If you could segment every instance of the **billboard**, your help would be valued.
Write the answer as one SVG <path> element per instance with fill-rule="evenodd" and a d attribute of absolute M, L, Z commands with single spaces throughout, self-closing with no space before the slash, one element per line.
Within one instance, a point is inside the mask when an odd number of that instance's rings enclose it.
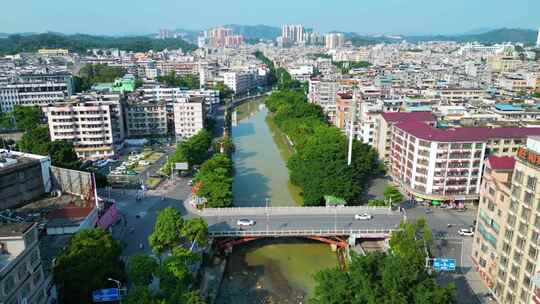
<path fill-rule="evenodd" d="M 433 267 L 435 270 L 450 271 L 454 271 L 456 268 L 456 260 L 454 259 L 434 258 L 436 259 L 433 259 Z"/>
<path fill-rule="evenodd" d="M 94 304 L 95 303 L 105 302 L 116 301 L 120 300 L 120 296 L 119 289 L 117 288 L 111 288 L 107 289 L 101 289 L 93 291 L 92 296 Z"/>
<path fill-rule="evenodd" d="M 175 170 L 188 170 L 188 163 L 186 162 L 183 162 L 179 163 L 175 163 Z"/>

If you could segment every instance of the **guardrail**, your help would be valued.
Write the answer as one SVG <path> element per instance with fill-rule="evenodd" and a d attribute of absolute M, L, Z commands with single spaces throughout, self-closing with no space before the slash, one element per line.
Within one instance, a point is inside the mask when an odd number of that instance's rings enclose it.
<path fill-rule="evenodd" d="M 389 207 L 367 206 L 345 206 L 343 207 L 242 207 L 220 208 L 206 208 L 201 211 L 201 216 L 216 216 L 239 215 L 264 215 L 268 214 L 273 215 L 309 215 L 326 214 L 330 215 L 339 214 L 353 214 L 369 212 L 372 213 L 384 213 L 382 214 L 396 213 Z"/>
<path fill-rule="evenodd" d="M 378 235 L 385 237 L 390 235 L 396 229 L 306 229 L 300 229 L 296 230 L 253 230 L 255 231 L 246 230 L 213 231 L 209 231 L 210 237 L 231 237 L 266 236 L 328 236 L 362 234 L 371 236 Z"/>

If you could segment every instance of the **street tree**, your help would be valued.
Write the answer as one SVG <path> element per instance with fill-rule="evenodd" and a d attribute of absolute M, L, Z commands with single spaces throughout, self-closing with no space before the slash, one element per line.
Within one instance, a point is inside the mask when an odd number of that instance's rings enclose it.
<path fill-rule="evenodd" d="M 19 150 L 24 152 L 41 155 L 47 155 L 50 141 L 49 132 L 49 128 L 46 126 L 40 126 L 29 130 L 25 132 L 18 143 Z"/>
<path fill-rule="evenodd" d="M 384 196 L 385 200 L 394 204 L 400 203 L 403 199 L 403 196 L 399 190 L 395 186 L 389 185 L 384 189 Z"/>
<path fill-rule="evenodd" d="M 201 218 L 196 218 L 192 219 L 185 220 L 181 232 L 182 236 L 186 238 L 188 241 L 192 242 L 196 241 L 199 246 L 205 246 L 208 241 L 208 226 L 206 222 Z"/>
<path fill-rule="evenodd" d="M 129 294 L 122 299 L 122 303 L 129 304 L 167 304 L 166 300 L 158 297 L 152 294 L 148 287 L 144 286 L 137 286 L 131 290 Z"/>
<path fill-rule="evenodd" d="M 424 220 L 413 223 L 404 223 L 400 226 L 402 233 L 393 234 L 390 243 L 390 249 L 389 253 L 373 252 L 362 255 L 352 254 L 347 270 L 333 269 L 324 270 L 315 275 L 316 286 L 310 303 L 367 303 L 397 303 L 401 304 L 416 303 L 454 304 L 455 286 L 451 284 L 444 286 L 439 286 L 425 268 L 425 249 L 430 239 L 429 229 Z"/>
<path fill-rule="evenodd" d="M 182 247 L 177 247 L 172 250 L 171 255 L 165 258 L 162 265 L 160 273 L 160 285 L 162 289 L 169 298 L 178 298 L 178 296 L 183 294 L 188 291 L 193 278 L 188 267 L 200 259 L 200 255 L 192 252 Z"/>
<path fill-rule="evenodd" d="M 157 271 L 159 266 L 156 260 L 152 257 L 148 255 L 138 254 L 140 255 L 134 255 L 129 257 L 128 263 L 127 272 L 129 279 L 137 286 L 145 286 L 149 285 L 152 281 L 153 276 Z"/>
<path fill-rule="evenodd" d="M 182 244 L 182 236 L 180 232 L 184 224 L 184 220 L 178 211 L 172 207 L 167 207 L 158 213 L 154 229 L 148 240 L 153 251 L 160 255 Z"/>
<path fill-rule="evenodd" d="M 64 168 L 79 170 L 81 164 L 77 155 L 75 151 L 72 143 L 64 140 L 58 140 L 49 143 L 47 148 L 49 156 L 51 157 L 51 161 L 54 166 L 58 166 Z"/>
<path fill-rule="evenodd" d="M 42 123 L 43 113 L 40 107 L 36 106 L 24 106 L 16 105 L 13 110 L 12 114 L 14 118 L 18 129 L 24 131 L 28 131 L 36 128 Z"/>
<path fill-rule="evenodd" d="M 92 303 L 92 291 L 102 288 L 108 288 L 110 284 L 107 279 L 111 277 L 122 280 L 124 277 L 120 260 L 121 248 L 119 242 L 114 240 L 110 234 L 101 229 L 92 229 L 88 230 L 83 230 L 74 235 L 65 249 L 58 255 L 54 269 L 54 273 L 55 281 L 59 290 L 59 295 L 63 303 Z"/>

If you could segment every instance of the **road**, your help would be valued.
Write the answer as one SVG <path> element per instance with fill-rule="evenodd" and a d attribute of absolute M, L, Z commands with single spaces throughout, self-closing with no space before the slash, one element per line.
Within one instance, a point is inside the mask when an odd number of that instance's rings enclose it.
<path fill-rule="evenodd" d="M 346 214 L 326 215 L 320 214 L 288 215 L 284 214 L 280 215 L 237 215 L 205 216 L 204 218 L 208 224 L 210 234 L 241 232 L 257 232 L 261 233 L 270 232 L 282 232 L 286 231 L 294 233 L 305 234 L 310 234 L 309 230 L 350 230 L 385 230 L 397 228 L 400 222 L 403 218 L 401 214 L 373 214 L 373 219 L 369 220 L 354 220 L 354 214 Z M 237 226 L 237 219 L 245 219 L 255 220 L 255 225 L 251 226 Z"/>

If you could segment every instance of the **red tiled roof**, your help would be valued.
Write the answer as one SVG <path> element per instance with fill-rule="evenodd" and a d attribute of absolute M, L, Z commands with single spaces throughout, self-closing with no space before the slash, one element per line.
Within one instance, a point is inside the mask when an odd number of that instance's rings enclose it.
<path fill-rule="evenodd" d="M 430 121 L 435 121 L 436 119 L 431 112 L 424 111 L 424 112 L 421 111 L 417 112 L 394 112 L 382 113 L 382 117 L 388 122 L 396 123 L 408 121 L 421 121 L 425 122 Z"/>
<path fill-rule="evenodd" d="M 61 218 L 68 219 L 73 219 L 84 218 L 88 216 L 92 210 L 94 208 L 88 207 L 81 207 L 67 206 L 62 208 L 53 211 L 47 215 L 47 218 L 52 220 L 53 219 L 57 219 Z"/>
<path fill-rule="evenodd" d="M 405 121 L 394 125 L 398 128 L 418 138 L 425 140 L 447 142 L 466 142 L 485 141 L 489 139 L 503 138 L 522 138 L 534 135 L 540 135 L 540 128 L 453 128 L 445 129 L 433 127 L 418 121 Z"/>
<path fill-rule="evenodd" d="M 513 170 L 515 163 L 515 158 L 506 156 L 502 157 L 496 156 L 489 156 L 487 161 L 489 162 L 489 166 L 493 169 L 498 170 Z"/>

